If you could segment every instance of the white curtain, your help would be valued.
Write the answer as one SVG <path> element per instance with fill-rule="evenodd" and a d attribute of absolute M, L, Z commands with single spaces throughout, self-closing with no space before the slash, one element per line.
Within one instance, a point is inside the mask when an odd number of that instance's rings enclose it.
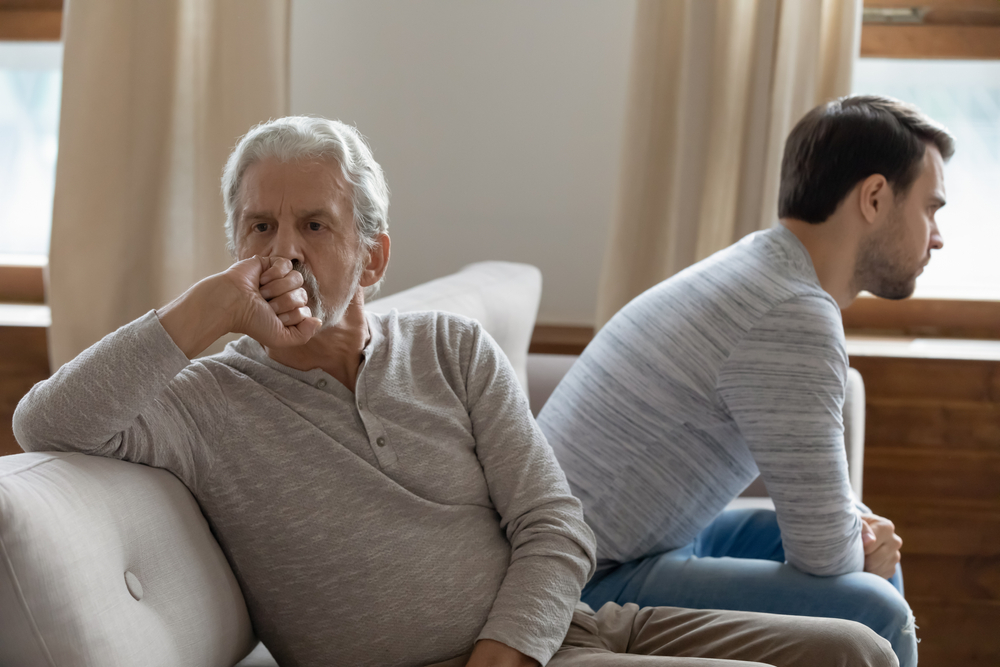
<path fill-rule="evenodd" d="M 639 293 L 751 232 L 771 226 L 776 220 L 780 162 L 785 138 L 800 117 L 817 104 L 850 93 L 852 64 L 860 45 L 861 0 L 640 0 L 637 13 L 626 127 L 616 211 L 599 287 L 596 324 L 597 328 Z"/>
<path fill-rule="evenodd" d="M 202 277 L 224 269 L 231 261 L 225 248 L 220 177 L 226 159 L 237 138 L 256 123 L 288 113 L 288 39 L 290 0 L 67 0 L 64 16 L 63 92 L 48 284 L 52 323 L 49 333 L 50 361 L 53 370 L 108 333 L 153 308 L 163 305 Z"/>

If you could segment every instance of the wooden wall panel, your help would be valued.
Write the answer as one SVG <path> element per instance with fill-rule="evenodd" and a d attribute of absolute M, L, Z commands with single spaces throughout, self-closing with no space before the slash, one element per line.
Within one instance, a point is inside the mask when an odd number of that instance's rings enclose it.
<path fill-rule="evenodd" d="M 1000 654 L 1000 604 L 967 602 L 953 604 L 943 603 L 935 599 L 916 598 L 910 595 L 909 599 L 917 620 L 919 643 L 919 667 L 998 667 Z"/>
<path fill-rule="evenodd" d="M 22 452 L 14 437 L 12 429 L 12 417 L 18 402 L 25 393 L 37 382 L 48 377 L 49 373 L 46 328 L 37 327 L 24 327 L 0 326 L 0 456 Z"/>
<path fill-rule="evenodd" d="M 915 555 L 946 556 L 1000 556 L 1000 514 L 986 505 L 956 501 L 948 498 L 934 498 L 918 503 L 892 496 L 869 494 L 866 489 L 864 501 L 877 513 L 891 519 L 905 543 L 903 549 L 904 561 Z"/>
<path fill-rule="evenodd" d="M 991 602 L 1000 604 L 1000 554 L 989 556 L 968 556 L 962 557 L 918 554 L 906 556 L 904 582 L 907 596 L 928 601 L 935 600 L 939 603 L 952 603 L 966 601 Z"/>
<path fill-rule="evenodd" d="M 1000 408 L 987 403 L 963 403 L 947 405 L 931 401 L 901 401 L 897 403 L 885 401 L 870 406 L 866 416 L 870 427 L 869 436 L 871 447 L 878 448 L 883 446 L 896 447 L 901 446 L 953 451 L 964 450 L 995 452 L 1000 441 Z"/>
<path fill-rule="evenodd" d="M 866 448 L 865 456 L 864 485 L 866 495 L 889 496 L 900 500 L 921 503 L 930 498 L 945 498 L 992 506 L 1000 514 L 1000 455 L 988 452 L 932 450 L 901 446 Z"/>
<path fill-rule="evenodd" d="M 855 356 L 850 361 L 864 376 L 867 397 L 864 500 L 875 512 L 891 519 L 904 542 L 902 552 L 905 589 L 919 626 L 921 667 L 983 667 L 1000 665 L 1000 533 L 1000 362 L 950 359 L 926 359 Z"/>

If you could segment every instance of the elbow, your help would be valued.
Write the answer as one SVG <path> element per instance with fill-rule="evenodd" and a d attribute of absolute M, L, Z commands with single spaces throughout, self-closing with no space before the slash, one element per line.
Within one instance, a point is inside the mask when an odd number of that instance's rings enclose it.
<path fill-rule="evenodd" d="M 19 445 L 25 452 L 34 451 L 42 448 L 38 446 L 39 438 L 35 437 L 32 414 L 33 412 L 30 405 L 29 394 L 22 398 L 18 404 L 15 410 L 12 421 L 12 428 L 14 436 Z"/>

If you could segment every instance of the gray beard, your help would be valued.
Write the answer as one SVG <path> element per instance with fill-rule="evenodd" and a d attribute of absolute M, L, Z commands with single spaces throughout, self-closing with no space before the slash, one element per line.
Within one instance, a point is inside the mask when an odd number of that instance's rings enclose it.
<path fill-rule="evenodd" d="M 328 304 L 321 293 L 317 280 L 309 268 L 305 265 L 296 261 L 292 263 L 294 267 L 302 276 L 304 280 L 303 287 L 306 291 L 308 296 L 308 304 L 313 316 L 321 321 L 321 328 L 326 328 L 335 325 L 340 322 L 360 286 L 360 280 L 364 267 L 364 263 L 359 261 L 354 271 L 351 281 L 351 288 L 341 302 L 336 304 Z"/>

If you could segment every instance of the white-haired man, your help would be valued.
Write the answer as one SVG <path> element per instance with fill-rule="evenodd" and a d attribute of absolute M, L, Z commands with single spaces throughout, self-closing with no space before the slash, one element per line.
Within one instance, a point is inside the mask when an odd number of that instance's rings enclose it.
<path fill-rule="evenodd" d="M 387 191 L 382 171 L 354 128 L 322 119 L 295 117 L 259 125 L 241 140 L 226 166 L 223 182 L 229 237 L 237 262 L 226 271 L 202 280 L 174 301 L 111 334 L 35 388 L 20 402 L 14 430 L 24 449 L 70 449 L 146 463 L 173 471 L 196 495 L 242 587 L 256 632 L 281 665 L 460 665 L 615 664 L 662 655 L 684 655 L 668 664 L 724 664 L 701 657 L 789 664 L 895 664 L 887 644 L 858 624 L 737 613 L 608 606 L 595 613 L 576 603 L 595 562 L 593 537 L 501 351 L 475 321 L 441 313 L 373 315 L 364 311 L 365 291 L 379 284 L 388 264 Z M 217 356 L 191 360 L 227 331 L 247 334 Z"/>

